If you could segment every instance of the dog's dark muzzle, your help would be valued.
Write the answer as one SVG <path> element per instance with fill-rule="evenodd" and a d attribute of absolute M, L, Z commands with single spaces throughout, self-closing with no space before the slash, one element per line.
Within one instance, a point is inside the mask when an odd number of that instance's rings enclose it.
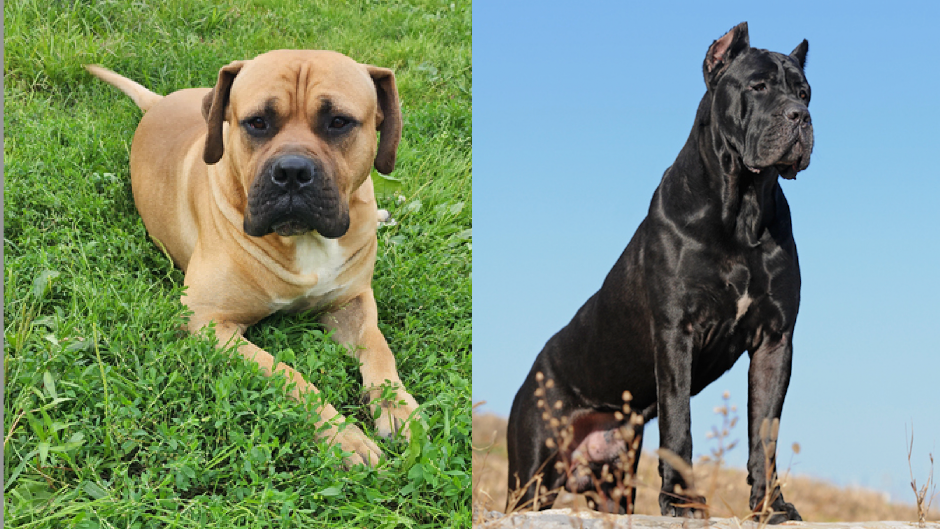
<path fill-rule="evenodd" d="M 814 142 L 811 116 L 807 107 L 799 103 L 792 103 L 774 116 L 772 123 L 764 129 L 755 143 L 756 147 L 754 154 L 745 158 L 745 166 L 754 173 L 759 173 L 768 168 L 774 168 L 784 179 L 794 179 L 797 173 L 808 167 Z"/>
<path fill-rule="evenodd" d="M 338 238 L 345 234 L 349 226 L 348 206 L 343 202 L 339 189 L 316 159 L 297 154 L 284 154 L 272 158 L 263 168 L 250 189 L 244 224 L 245 233 L 252 236 L 263 236 L 273 232 L 283 236 L 291 236 L 316 231 L 327 238 Z"/>
<path fill-rule="evenodd" d="M 793 138 L 792 145 L 784 152 L 779 161 L 775 166 L 782 177 L 786 179 L 794 179 L 797 173 L 807 168 L 809 164 L 814 141 L 811 117 L 807 107 L 801 104 L 794 104 L 784 110 L 784 116 L 791 129 L 790 137 Z"/>

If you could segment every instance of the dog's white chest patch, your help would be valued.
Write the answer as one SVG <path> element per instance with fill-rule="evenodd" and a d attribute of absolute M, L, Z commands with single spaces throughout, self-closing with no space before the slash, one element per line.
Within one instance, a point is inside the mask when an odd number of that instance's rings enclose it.
<path fill-rule="evenodd" d="M 746 291 L 737 301 L 736 305 L 737 309 L 736 313 L 735 322 L 736 323 L 745 315 L 753 300 Z"/>
<path fill-rule="evenodd" d="M 307 291 L 304 297 L 309 297 L 319 298 L 339 288 L 337 279 L 345 262 L 346 256 L 337 240 L 310 235 L 299 237 L 296 243 L 295 264 L 298 273 L 303 276 L 317 274 L 318 279 L 315 285 Z"/>
<path fill-rule="evenodd" d="M 347 257 L 338 241 L 313 235 L 302 235 L 295 240 L 295 253 L 291 275 L 297 280 L 292 282 L 300 286 L 295 295 L 288 298 L 279 298 L 272 301 L 277 310 L 293 310 L 319 306 L 329 302 L 343 294 L 345 286 L 338 280 Z"/>
<path fill-rule="evenodd" d="M 332 276 L 335 277 L 344 261 L 345 257 L 339 244 L 338 240 L 319 237 L 311 235 L 305 235 L 297 238 L 295 246 L 295 264 L 297 272 L 304 276 L 315 273 L 319 275 L 319 282 L 323 282 L 333 272 Z"/>

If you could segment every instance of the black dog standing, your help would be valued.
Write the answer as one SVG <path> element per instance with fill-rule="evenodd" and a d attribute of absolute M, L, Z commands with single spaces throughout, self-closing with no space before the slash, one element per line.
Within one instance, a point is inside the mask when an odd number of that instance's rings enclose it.
<path fill-rule="evenodd" d="M 579 310 L 570 323 L 547 342 L 514 400 L 508 426 L 509 492 L 526 487 L 518 504 L 532 507 L 537 481 L 550 491 L 562 486 L 574 492 L 596 489 L 589 472 L 600 480 L 603 466 L 612 464 L 626 448 L 622 433 L 629 425 L 621 413 L 624 391 L 632 393 L 632 406 L 646 421 L 659 416 L 661 445 L 691 465 L 690 398 L 729 369 L 745 350 L 750 354 L 748 413 L 750 507 L 759 510 L 764 500 L 766 463 L 759 432 L 762 421 L 780 417 L 791 372 L 792 337 L 800 299 L 800 273 L 788 206 L 777 178 L 792 179 L 809 165 L 814 133 L 809 112 L 810 89 L 803 72 L 809 44 L 804 40 L 789 56 L 749 46 L 747 23 L 742 23 L 709 46 L 703 67 L 707 90 L 700 103 L 690 136 L 653 196 L 648 214 L 601 287 Z M 705 501 L 675 494 L 676 486 L 687 486 L 678 470 L 660 460 L 662 487 L 659 501 L 663 515 L 694 516 L 702 513 L 686 503 Z M 542 415 L 548 408 L 554 418 L 566 418 L 574 438 L 564 448 L 567 461 L 580 461 L 581 470 L 570 475 L 555 465 L 561 459 L 551 424 Z M 602 483 L 606 501 L 596 508 L 623 513 L 632 505 L 631 497 L 610 495 L 615 484 Z M 801 519 L 795 508 L 776 493 L 770 523 Z M 550 508 L 555 496 L 550 493 L 539 497 L 538 508 Z M 632 430 L 642 436 L 642 423 Z"/>

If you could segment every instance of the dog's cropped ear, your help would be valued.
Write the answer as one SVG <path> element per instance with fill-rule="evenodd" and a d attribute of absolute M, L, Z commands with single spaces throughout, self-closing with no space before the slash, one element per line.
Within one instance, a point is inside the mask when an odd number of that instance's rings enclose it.
<path fill-rule="evenodd" d="M 796 60 L 802 69 L 806 68 L 805 67 L 808 50 L 808 41 L 804 39 L 795 49 L 791 52 L 790 57 Z"/>
<path fill-rule="evenodd" d="M 749 39 L 747 22 L 742 22 L 712 44 L 709 48 L 704 61 L 703 68 L 705 79 L 708 86 L 712 86 L 719 76 L 730 64 L 736 57 L 749 49 Z"/>
<path fill-rule="evenodd" d="M 375 169 L 382 174 L 390 174 L 394 169 L 397 152 L 402 132 L 402 118 L 397 87 L 393 71 L 389 69 L 366 65 L 367 70 L 375 85 L 378 101 L 378 110 L 376 118 L 376 127 L 380 134 L 378 149 L 374 162 Z"/>
<path fill-rule="evenodd" d="M 235 61 L 220 69 L 216 86 L 203 98 L 202 112 L 207 124 L 207 134 L 203 157 L 205 162 L 210 165 L 217 163 L 221 159 L 224 150 L 222 134 L 226 108 L 228 105 L 231 86 L 236 76 L 244 65 L 246 61 Z"/>

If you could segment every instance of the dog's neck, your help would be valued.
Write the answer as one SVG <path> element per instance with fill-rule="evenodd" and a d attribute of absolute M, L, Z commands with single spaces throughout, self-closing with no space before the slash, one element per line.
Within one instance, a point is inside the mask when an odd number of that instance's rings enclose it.
<path fill-rule="evenodd" d="M 756 174 L 744 166 L 739 149 L 717 134 L 717 124 L 709 120 L 711 99 L 707 94 L 703 99 L 696 117 L 696 123 L 683 149 L 697 152 L 697 156 L 678 156 L 680 160 L 699 160 L 698 166 L 679 168 L 670 167 L 664 178 L 664 182 L 671 173 L 685 179 L 681 186 L 673 186 L 678 190 L 711 196 L 710 204 L 720 204 L 720 216 L 714 214 L 701 216 L 711 222 L 720 220 L 722 232 L 734 238 L 738 243 L 750 247 L 758 246 L 764 233 L 775 219 L 777 212 L 777 195 L 780 191 L 777 170 L 771 166 Z"/>
<path fill-rule="evenodd" d="M 736 239 L 750 247 L 758 246 L 763 235 L 774 221 L 777 214 L 776 194 L 780 192 L 777 172 L 772 166 L 758 174 L 751 173 L 746 169 L 737 175 L 737 182 L 732 192 L 736 192 L 737 198 L 737 210 L 730 222 L 733 228 Z"/>

